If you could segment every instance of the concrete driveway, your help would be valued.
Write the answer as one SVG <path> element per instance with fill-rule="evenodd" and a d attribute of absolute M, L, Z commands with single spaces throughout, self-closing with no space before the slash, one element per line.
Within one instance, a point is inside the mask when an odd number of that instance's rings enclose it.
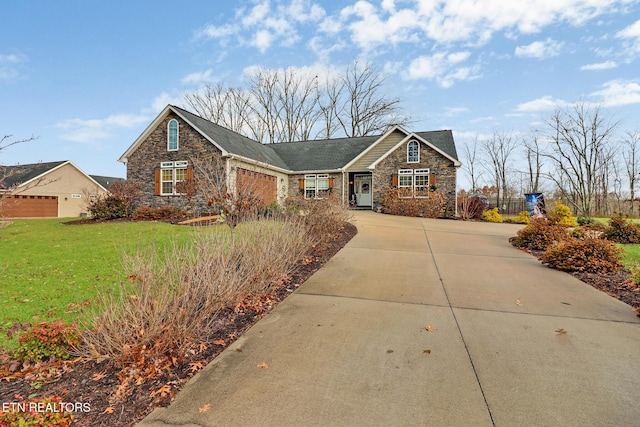
<path fill-rule="evenodd" d="M 307 282 L 191 380 L 169 408 L 155 410 L 140 426 L 493 426 L 640 426 L 640 405 L 636 404 L 640 386 L 640 320 L 630 307 L 561 272 L 543 267 L 535 258 L 510 246 L 507 240 L 520 227 L 511 225 L 396 217 L 368 212 L 355 212 L 358 235 Z M 198 411 L 208 403 L 210 410 Z"/>

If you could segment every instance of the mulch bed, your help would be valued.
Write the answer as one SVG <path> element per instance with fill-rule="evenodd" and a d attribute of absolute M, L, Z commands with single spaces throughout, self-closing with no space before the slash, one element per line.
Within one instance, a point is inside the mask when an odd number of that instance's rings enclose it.
<path fill-rule="evenodd" d="M 344 246 L 357 232 L 356 226 L 345 224 L 340 235 L 326 244 L 315 247 L 286 285 L 274 291 L 259 311 L 251 310 L 228 310 L 217 322 L 214 333 L 204 333 L 200 338 L 201 342 L 207 344 L 190 353 L 176 366 L 137 385 L 130 385 L 124 395 L 118 396 L 122 372 L 107 361 L 85 360 L 79 359 L 68 362 L 60 361 L 23 368 L 20 372 L 11 372 L 7 357 L 0 355 L 0 403 L 23 402 L 33 398 L 55 395 L 61 396 L 64 402 L 90 404 L 90 411 L 74 413 L 73 426 L 131 426 L 140 421 L 155 408 L 169 405 L 188 380 L 217 356 L 228 346 L 294 290 L 302 284 Z M 91 221 L 79 221 L 74 224 L 86 223 Z"/>

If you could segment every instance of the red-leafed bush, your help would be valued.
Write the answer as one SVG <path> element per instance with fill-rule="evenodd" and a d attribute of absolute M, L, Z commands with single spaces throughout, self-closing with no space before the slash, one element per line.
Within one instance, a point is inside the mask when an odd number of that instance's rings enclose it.
<path fill-rule="evenodd" d="M 540 261 L 557 270 L 572 272 L 610 273 L 615 271 L 623 266 L 621 262 L 623 255 L 623 250 L 610 241 L 601 239 L 587 238 L 583 239 L 569 238 L 554 245 L 548 248 L 542 256 Z"/>
<path fill-rule="evenodd" d="M 529 224 L 518 231 L 517 236 L 512 242 L 515 246 L 531 250 L 545 250 L 552 245 L 568 238 L 568 235 L 564 227 L 558 225 L 543 218 L 536 218 L 531 220 Z"/>

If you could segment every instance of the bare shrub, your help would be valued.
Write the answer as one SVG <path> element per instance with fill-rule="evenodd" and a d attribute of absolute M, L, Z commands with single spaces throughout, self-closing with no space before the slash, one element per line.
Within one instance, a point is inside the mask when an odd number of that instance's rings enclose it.
<path fill-rule="evenodd" d="M 251 293 L 267 292 L 271 286 L 280 282 L 295 269 L 310 244 L 303 226 L 292 221 L 265 221 L 243 224 L 233 241 L 228 234 L 215 229 L 196 230 L 188 244 L 175 243 L 164 252 L 149 248 L 124 256 L 125 278 L 114 293 L 102 296 L 92 317 L 87 318 L 84 326 L 89 326 L 82 336 L 84 344 L 81 350 L 84 355 L 96 358 L 110 358 L 118 367 L 143 370 L 159 364 L 171 364 L 180 359 L 203 330 L 208 334 L 220 310 L 233 306 Z"/>
<path fill-rule="evenodd" d="M 480 197 L 476 195 L 472 196 L 463 196 L 459 198 L 458 203 L 458 212 L 462 220 L 480 219 L 481 215 L 487 208 L 487 202 Z"/>
<path fill-rule="evenodd" d="M 121 180 L 118 180 L 109 186 L 108 190 L 114 198 L 120 200 L 123 204 L 126 210 L 127 216 L 131 214 L 133 205 L 139 201 L 143 194 L 142 184 L 138 182 Z"/>
<path fill-rule="evenodd" d="M 328 242 L 342 231 L 344 225 L 352 219 L 352 214 L 348 207 L 335 197 L 330 196 L 325 199 L 305 199 L 301 197 L 294 198 L 290 198 L 286 201 L 285 210 L 290 213 L 300 213 L 310 238 L 316 243 Z"/>

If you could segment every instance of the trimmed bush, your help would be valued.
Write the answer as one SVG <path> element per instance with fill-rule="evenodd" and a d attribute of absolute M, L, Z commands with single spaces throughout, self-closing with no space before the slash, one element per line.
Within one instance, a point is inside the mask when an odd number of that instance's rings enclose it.
<path fill-rule="evenodd" d="M 560 201 L 558 199 L 555 203 L 554 208 L 549 215 L 549 219 L 555 222 L 560 226 L 569 227 L 576 226 L 577 224 L 576 217 L 572 213 L 569 207 Z"/>
<path fill-rule="evenodd" d="M 532 250 L 545 250 L 552 245 L 568 238 L 565 228 L 557 225 L 543 218 L 533 218 L 527 226 L 518 231 L 517 236 L 512 242 L 515 246 Z"/>
<path fill-rule="evenodd" d="M 158 207 L 141 206 L 135 210 L 132 216 L 133 220 L 167 220 L 183 218 L 187 215 L 184 210 L 176 206 L 170 205 Z"/>
<path fill-rule="evenodd" d="M 444 216 L 446 205 L 446 197 L 442 192 L 436 191 L 430 191 L 427 197 L 413 197 L 404 189 L 391 188 L 383 194 L 381 202 L 381 208 L 383 213 L 394 215 L 417 217 L 436 218 Z"/>
<path fill-rule="evenodd" d="M 530 220 L 528 211 L 521 211 L 513 220 L 514 223 L 521 224 L 529 224 Z"/>
<path fill-rule="evenodd" d="M 622 267 L 623 250 L 608 240 L 588 238 L 582 239 L 571 238 L 560 242 L 548 248 L 541 258 L 541 262 L 546 264 L 551 268 L 563 271 L 572 272 L 607 273 L 611 273 Z"/>
<path fill-rule="evenodd" d="M 108 220 L 127 217 L 127 207 L 123 201 L 113 196 L 108 196 L 104 198 L 99 198 L 91 202 L 88 209 L 93 218 L 101 220 Z"/>
<path fill-rule="evenodd" d="M 632 223 L 628 220 L 628 216 L 624 216 L 619 213 L 610 218 L 609 225 L 604 232 L 603 237 L 616 243 L 629 244 L 635 244 L 640 243 L 640 227 Z"/>
<path fill-rule="evenodd" d="M 496 223 L 502 223 L 503 219 L 502 215 L 498 212 L 498 208 L 492 208 L 494 209 L 485 210 L 487 211 L 483 212 L 480 218 L 484 221 Z"/>

